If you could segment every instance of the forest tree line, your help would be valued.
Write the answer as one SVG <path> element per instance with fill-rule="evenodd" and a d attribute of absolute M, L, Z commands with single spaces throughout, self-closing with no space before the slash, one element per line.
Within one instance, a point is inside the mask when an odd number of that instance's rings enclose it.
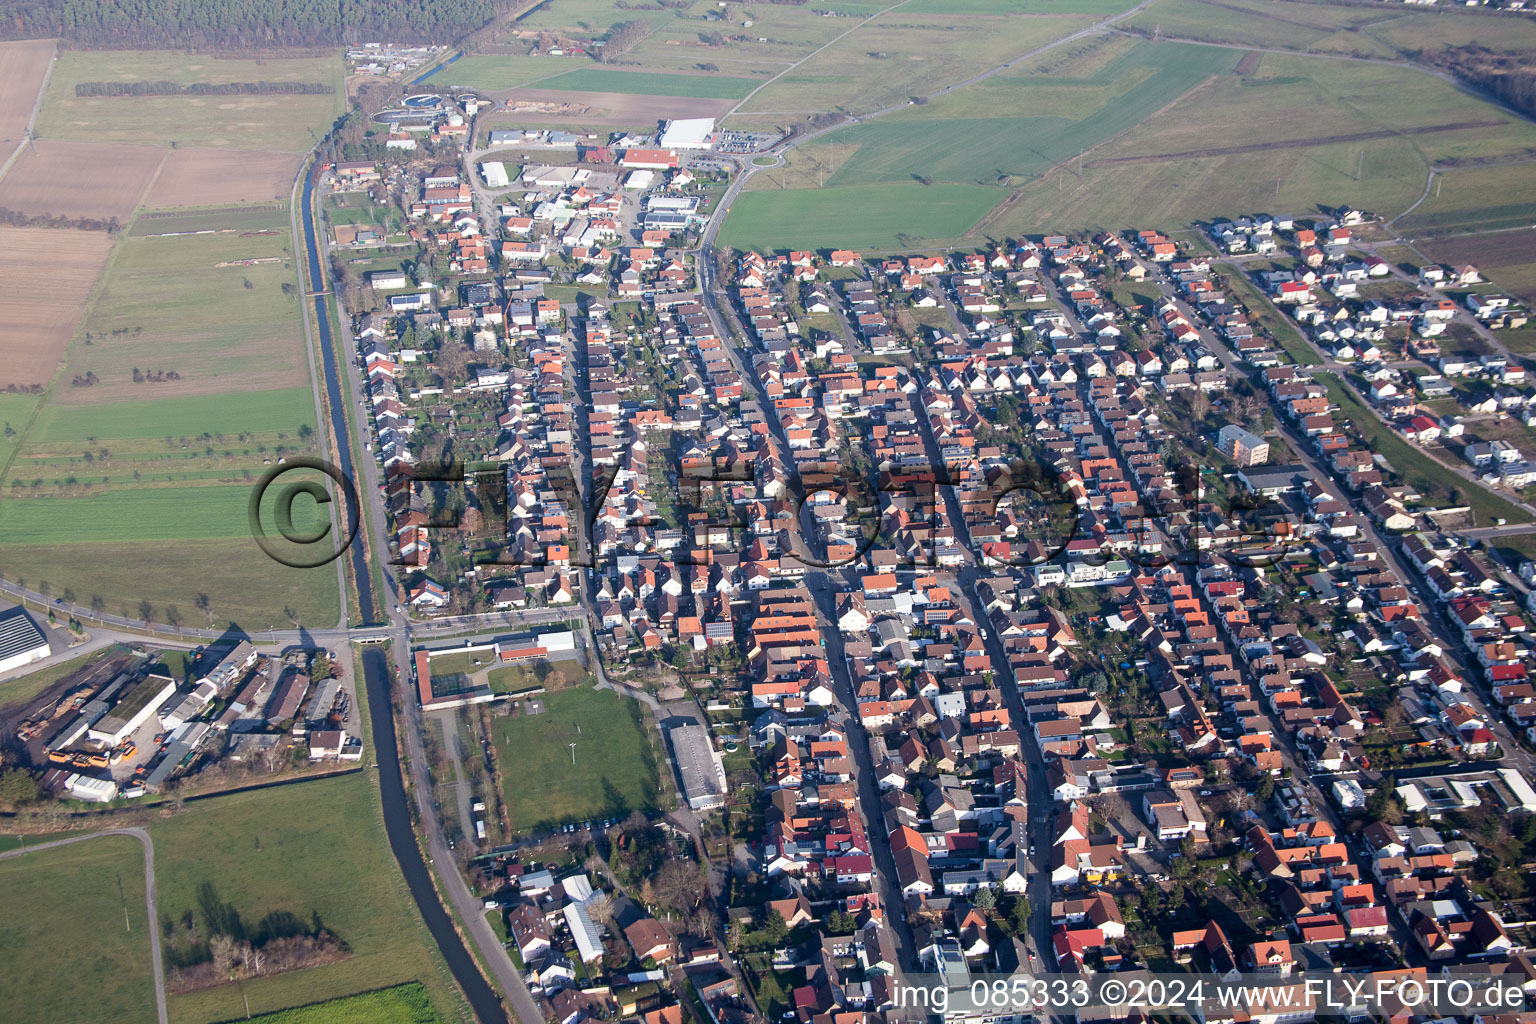
<path fill-rule="evenodd" d="M 78 97 L 248 95 L 296 94 L 302 95 L 335 93 L 334 85 L 326 83 L 283 82 L 273 81 L 185 84 L 167 81 L 103 82 L 79 82 L 74 89 Z"/>
<path fill-rule="evenodd" d="M 418 42 L 447 43 L 478 29 L 512 7 L 513 0 L 455 0 L 451 3 L 423 3 L 418 0 L 0 0 L 0 39 L 59 37 L 80 45 L 115 49 L 176 48 L 308 47 L 351 44 L 381 39 L 407 39 Z"/>
<path fill-rule="evenodd" d="M 1420 51 L 1416 56 L 1420 62 L 1451 72 L 1468 84 L 1487 93 L 1501 102 L 1529 116 L 1536 116 L 1536 65 L 1527 53 L 1499 53 L 1474 45 Z"/>

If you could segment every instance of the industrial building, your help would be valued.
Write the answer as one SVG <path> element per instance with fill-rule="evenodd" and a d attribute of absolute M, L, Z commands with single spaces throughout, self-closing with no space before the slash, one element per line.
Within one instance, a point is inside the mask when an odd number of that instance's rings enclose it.
<path fill-rule="evenodd" d="M 504 163 L 497 161 L 486 161 L 481 163 L 481 172 L 487 187 L 497 189 L 506 188 L 511 184 Z"/>
<path fill-rule="evenodd" d="M 164 705 L 176 690 L 176 682 L 168 676 L 152 673 L 124 692 L 110 712 L 95 722 L 87 731 L 87 738 L 110 747 L 115 747 L 132 734 Z"/>
<path fill-rule="evenodd" d="M 660 137 L 659 144 L 661 148 L 675 150 L 707 150 L 713 145 L 715 122 L 711 118 L 676 119 L 667 123 Z"/>
<path fill-rule="evenodd" d="M 17 608 L 0 621 L 0 672 L 11 670 L 45 658 L 49 655 L 50 649 L 46 637 L 24 610 Z"/>
<path fill-rule="evenodd" d="M 695 722 L 689 721 L 684 724 L 672 726 L 668 731 L 668 737 L 687 801 L 694 810 L 711 810 L 723 805 L 726 788 L 725 771 L 706 728 Z"/>

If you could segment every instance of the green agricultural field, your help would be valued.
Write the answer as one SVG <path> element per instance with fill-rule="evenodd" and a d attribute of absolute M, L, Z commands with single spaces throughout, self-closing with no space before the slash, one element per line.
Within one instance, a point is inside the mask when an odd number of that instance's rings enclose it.
<path fill-rule="evenodd" d="M 38 396 L 0 393 L 0 467 L 9 458 L 15 441 L 19 439 L 23 430 L 39 401 Z"/>
<path fill-rule="evenodd" d="M 492 719 L 503 795 L 513 827 L 517 830 L 656 808 L 659 789 L 658 766 L 661 762 L 637 700 L 583 686 L 552 692 L 539 698 L 547 708 L 542 715 Z M 576 743 L 574 769 L 569 743 Z"/>
<path fill-rule="evenodd" d="M 67 50 L 58 54 L 37 123 L 38 138 L 93 142 L 153 144 L 297 152 L 310 150 L 320 133 L 346 109 L 340 53 L 318 58 L 246 59 L 165 51 L 97 51 Z M 180 84 L 273 81 L 326 83 L 333 87 L 333 93 L 308 95 L 230 95 L 139 97 L 76 97 L 75 88 L 79 82 L 173 81 Z"/>
<path fill-rule="evenodd" d="M 760 80 L 712 75 L 691 75 L 622 71 L 597 68 L 588 68 L 568 72 L 540 81 L 538 88 L 570 91 L 675 96 L 714 99 L 740 99 L 761 84 Z"/>
<path fill-rule="evenodd" d="M 221 435 L 286 433 L 295 438 L 303 426 L 315 429 L 313 397 L 309 387 L 266 391 L 252 391 L 223 395 L 195 395 L 131 401 L 92 406 L 48 406 L 41 412 L 29 442 L 42 444 L 127 439 L 196 438 L 214 429 Z"/>
<path fill-rule="evenodd" d="M 155 844 L 159 908 L 162 916 L 176 923 L 189 911 L 203 928 L 203 886 L 210 886 L 218 902 L 231 906 L 247 930 L 256 930 L 268 914 L 292 913 L 306 926 L 318 921 L 348 944 L 353 955 L 335 963 L 170 997 L 170 1015 L 174 1024 L 200 1024 L 246 1018 L 245 999 L 254 1015 L 312 1004 L 413 981 L 424 983 L 438 1016 L 457 1020 L 458 999 L 414 907 L 384 835 L 378 793 L 371 774 L 360 772 L 190 803 L 172 817 L 150 825 Z M 415 1021 L 414 1017 L 365 1016 L 369 1003 L 349 1008 L 350 1017 L 297 1017 L 293 1019 Z"/>
<path fill-rule="evenodd" d="M 130 486 L 88 496 L 67 497 L 10 498 L 0 508 L 0 527 L 4 534 L 4 545 L 47 545 L 71 542 L 113 541 L 122 542 L 250 538 L 248 507 L 254 484 L 194 487 L 173 486 Z M 294 501 L 294 534 L 323 526 L 325 513 L 311 498 Z M 280 486 L 268 490 L 268 506 L 275 506 Z"/>
<path fill-rule="evenodd" d="M 1530 163 L 1514 163 L 1500 166 L 1456 168 L 1441 172 L 1424 202 L 1398 221 L 1395 226 L 1403 233 L 1412 235 L 1522 227 L 1536 223 L 1536 176 Z"/>
<path fill-rule="evenodd" d="M 1372 56 L 1395 56 L 1392 49 L 1356 27 L 1381 18 L 1383 10 L 1367 5 L 1335 5 L 1269 0 L 1157 0 L 1120 26 L 1161 36 L 1297 50 L 1320 49 L 1335 52 L 1357 52 Z"/>
<path fill-rule="evenodd" d="M 1134 6 L 1134 0 L 911 0 L 901 8 L 903 13 L 935 13 L 949 15 L 988 14 L 1077 14 L 1103 17 L 1117 14 Z"/>
<path fill-rule="evenodd" d="M 251 1018 L 251 1024 L 441 1024 L 442 1020 L 424 987 L 416 982 L 394 987 L 262 1015 Z"/>
<path fill-rule="evenodd" d="M 475 55 L 462 58 L 433 76 L 428 83 L 434 88 L 446 88 L 453 85 L 462 85 L 490 92 L 505 90 L 526 85 L 582 67 L 586 62 L 580 58 L 519 55 Z"/>
<path fill-rule="evenodd" d="M 915 107 L 880 120 L 839 130 L 826 137 L 830 144 L 857 144 L 858 150 L 829 177 L 828 185 L 856 185 L 909 180 L 916 174 L 937 181 L 987 184 L 1034 177 L 1127 130 L 1210 77 L 1230 71 L 1238 57 L 1230 50 L 1174 44 L 1142 43 L 1131 48 L 1089 79 L 1064 79 L 1068 86 L 1086 86 L 1083 107 L 1071 116 L 980 116 L 976 98 L 964 90 L 925 106 Z M 980 85 L 989 94 L 1027 95 L 1034 84 L 1064 84 L 1061 75 L 998 75 Z M 989 107 L 993 110 L 1020 110 L 1016 103 Z"/>
<path fill-rule="evenodd" d="M 105 1024 L 137 1024 L 155 1019 L 154 989 L 145 894 L 144 856 L 140 842 L 129 836 L 108 836 L 0 861 L 0 890 L 6 894 L 5 927 L 0 928 L 0 1000 L 9 1024 L 48 1024 L 68 1020 L 88 1020 Z"/>
<path fill-rule="evenodd" d="M 982 15 L 918 17 L 905 8 L 884 15 L 830 45 L 752 97 L 743 108 L 743 114 L 830 111 L 863 113 L 906 103 L 914 93 L 929 94 L 997 66 L 1087 26 L 1092 19 L 1083 15 L 1029 17 L 1025 18 Z M 1016 109 L 1020 98 L 1016 94 L 1007 108 Z"/>
<path fill-rule="evenodd" d="M 974 185 L 938 185 L 928 188 L 914 182 L 860 187 L 747 192 L 737 197 L 720 233 L 720 243 L 738 248 L 764 251 L 815 248 L 896 249 L 928 240 L 952 239 L 965 233 L 1005 195 L 1001 190 Z"/>
<path fill-rule="evenodd" d="M 71 587 L 83 605 L 100 596 L 105 610 L 137 619 L 141 600 L 150 601 L 153 621 L 167 622 L 173 605 L 186 626 L 225 626 L 232 622 L 248 630 L 293 627 L 283 609 L 291 609 L 301 625 L 333 627 L 339 619 L 339 601 L 335 565 L 300 570 L 273 562 L 249 537 L 234 539 L 72 543 L 47 545 L 0 545 L 0 577 L 10 580 L 25 579 L 30 588 L 46 582 L 55 594 Z M 207 616 L 196 608 L 197 594 L 206 594 L 210 602 Z"/>
<path fill-rule="evenodd" d="M 290 226 L 286 203 L 273 203 L 142 212 L 136 217 L 128 234 L 134 237 L 180 232 L 213 230 L 246 232 L 263 230 L 288 231 Z"/>
<path fill-rule="evenodd" d="M 286 225 L 266 232 L 123 239 L 110 262 L 82 331 L 90 343 L 74 342 L 66 358 L 66 380 L 93 371 L 100 382 L 93 387 L 62 388 L 52 400 L 71 404 L 196 393 L 263 390 L 310 383 L 291 237 Z M 135 368 L 176 371 L 182 379 L 163 385 L 135 384 L 131 372 Z M 245 260 L 271 261 L 241 266 Z"/>

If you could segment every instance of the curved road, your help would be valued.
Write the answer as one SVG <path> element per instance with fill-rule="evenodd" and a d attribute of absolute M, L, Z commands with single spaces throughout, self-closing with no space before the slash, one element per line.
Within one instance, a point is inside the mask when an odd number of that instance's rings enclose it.
<path fill-rule="evenodd" d="M 106 836 L 122 835 L 138 839 L 144 849 L 147 917 L 153 967 L 153 976 L 158 1019 L 159 1024 L 167 1024 L 168 1020 L 160 938 L 158 925 L 157 898 L 154 873 L 154 855 L 152 841 L 146 830 L 136 827 L 122 827 L 43 843 L 0 853 L 0 859 L 8 859 Z"/>

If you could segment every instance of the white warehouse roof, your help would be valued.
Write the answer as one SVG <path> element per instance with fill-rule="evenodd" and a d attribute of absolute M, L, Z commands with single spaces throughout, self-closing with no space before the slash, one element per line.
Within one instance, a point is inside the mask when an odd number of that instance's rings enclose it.
<path fill-rule="evenodd" d="M 669 121 L 659 140 L 660 147 L 668 149 L 708 149 L 711 143 L 710 137 L 714 130 L 715 121 L 709 117 Z"/>

